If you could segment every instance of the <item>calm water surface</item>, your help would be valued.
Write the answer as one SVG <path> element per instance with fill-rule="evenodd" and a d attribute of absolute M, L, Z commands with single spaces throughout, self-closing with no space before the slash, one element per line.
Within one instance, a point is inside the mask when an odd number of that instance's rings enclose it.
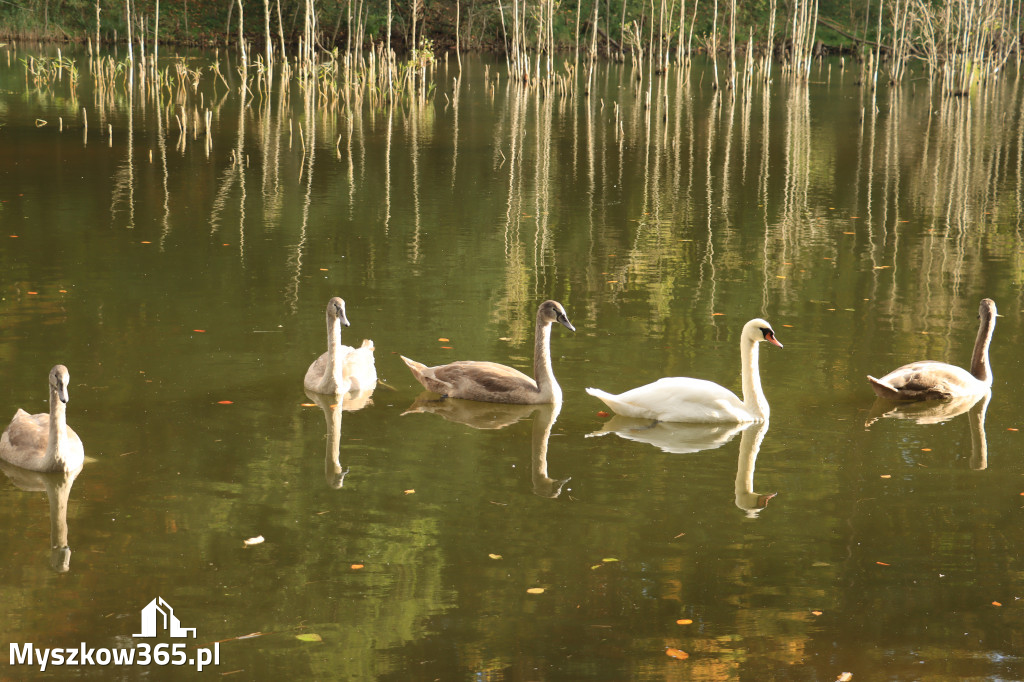
<path fill-rule="evenodd" d="M 59 361 L 72 372 L 68 416 L 90 458 L 67 496 L 68 571 L 53 570 L 49 503 L 68 483 L 9 473 L 0 483 L 0 640 L 44 647 L 134 647 L 143 605 L 161 595 L 202 648 L 220 642 L 220 664 L 202 673 L 249 679 L 836 679 L 1024 679 L 1024 570 L 1020 531 L 1024 485 L 1024 369 L 1016 351 L 1024 340 L 1021 83 L 1010 73 L 989 92 L 948 102 L 930 98 L 925 80 L 874 96 L 837 62 L 821 65 L 808 88 L 790 88 L 784 76 L 733 97 L 712 92 L 701 64 L 688 85 L 673 73 L 649 85 L 626 65 L 602 68 L 591 98 L 540 97 L 507 85 L 503 64 L 438 65 L 438 93 L 428 104 L 351 110 L 316 106 L 298 88 L 240 102 L 233 56 L 218 55 L 233 92 L 208 73 L 194 94 L 94 88 L 87 55 L 77 55 L 79 86 L 28 84 L 21 59 L 50 48 L 6 48 L 0 61 L 1 414 L 46 410 L 46 371 Z M 699 376 L 739 390 L 738 329 L 756 315 L 771 320 L 784 347 L 761 350 L 762 378 L 773 415 L 767 428 L 714 429 L 626 424 L 603 416 L 587 385 L 617 392 L 666 375 Z M 578 331 L 553 329 L 554 366 L 566 398 L 560 410 L 426 403 L 398 353 L 429 363 L 486 358 L 529 370 L 535 307 L 547 297 L 562 301 Z M 968 413 L 883 418 L 864 377 L 924 357 L 969 364 L 979 299 L 988 296 L 998 303 L 992 400 Z M 348 301 L 348 343 L 373 338 L 382 386 L 341 414 L 303 394 L 302 374 L 325 346 L 324 306 L 336 294 Z M 137 677 L 143 669 L 49 668 L 49 677 Z M 161 677 L 195 677 L 192 669 L 149 668 Z"/>

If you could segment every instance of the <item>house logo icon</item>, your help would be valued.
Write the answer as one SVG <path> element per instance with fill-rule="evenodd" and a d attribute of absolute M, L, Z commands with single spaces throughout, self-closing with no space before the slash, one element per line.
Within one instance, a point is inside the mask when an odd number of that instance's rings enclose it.
<path fill-rule="evenodd" d="M 196 628 L 182 628 L 179 619 L 174 615 L 172 607 L 159 596 L 146 605 L 141 612 L 141 633 L 136 633 L 132 637 L 156 637 L 159 626 L 168 632 L 170 637 L 196 637 Z"/>

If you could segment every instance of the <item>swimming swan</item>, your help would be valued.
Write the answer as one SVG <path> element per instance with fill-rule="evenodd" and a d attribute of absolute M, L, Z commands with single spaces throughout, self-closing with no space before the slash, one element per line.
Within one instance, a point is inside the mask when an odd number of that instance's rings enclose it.
<path fill-rule="evenodd" d="M 991 299 L 985 298 L 980 302 L 979 311 L 980 324 L 969 372 L 957 366 L 935 361 L 919 361 L 904 365 L 878 379 L 868 375 L 868 379 L 877 396 L 891 400 L 921 400 L 954 398 L 971 395 L 981 396 L 990 389 L 993 381 L 989 360 L 989 349 L 994 330 L 997 314 L 996 305 Z"/>
<path fill-rule="evenodd" d="M 428 390 L 446 397 L 489 402 L 521 404 L 561 403 L 562 393 L 551 369 L 550 348 L 551 324 L 557 321 L 571 331 L 575 331 L 562 305 L 555 301 L 549 300 L 542 303 L 538 308 L 535 331 L 534 374 L 536 380 L 515 369 L 497 363 L 481 361 L 462 361 L 431 367 L 401 356 L 418 381 Z"/>
<path fill-rule="evenodd" d="M 694 378 L 668 377 L 617 395 L 593 388 L 586 388 L 587 393 L 598 398 L 619 415 L 630 417 L 662 421 L 704 423 L 725 422 L 761 422 L 769 418 L 769 406 L 762 391 L 758 368 L 758 342 L 767 341 L 781 348 L 769 323 L 762 319 L 753 319 L 743 326 L 740 343 L 742 372 L 742 402 L 732 391 L 712 382 Z"/>
<path fill-rule="evenodd" d="M 328 350 L 310 365 L 304 379 L 304 387 L 311 391 L 322 394 L 334 394 L 371 389 L 376 385 L 377 377 L 373 353 L 374 349 L 372 340 L 365 339 L 358 349 L 341 344 L 341 327 L 350 325 L 346 316 L 344 300 L 339 297 L 332 297 L 328 303 L 326 310 Z"/>
<path fill-rule="evenodd" d="M 66 423 L 66 404 L 69 399 L 68 390 L 69 372 L 64 365 L 55 365 L 49 373 L 49 412 L 31 415 L 19 408 L 0 438 L 0 458 L 21 468 L 39 472 L 80 471 L 84 462 L 84 450 L 81 439 Z"/>

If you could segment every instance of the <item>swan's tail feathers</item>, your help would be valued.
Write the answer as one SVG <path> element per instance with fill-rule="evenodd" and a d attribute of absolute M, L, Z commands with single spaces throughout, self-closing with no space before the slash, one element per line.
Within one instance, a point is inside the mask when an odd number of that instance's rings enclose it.
<path fill-rule="evenodd" d="M 410 359 L 404 356 L 400 356 L 401 358 L 417 378 L 422 375 L 422 373 L 428 368 L 423 364 L 418 362 Z"/>
<path fill-rule="evenodd" d="M 365 349 L 374 350 L 374 345 L 372 340 L 368 339 L 364 339 L 359 349 Z"/>
<path fill-rule="evenodd" d="M 618 403 L 615 396 L 597 388 L 589 387 L 585 389 L 588 394 L 597 398 L 606 404 L 610 409 L 615 410 Z"/>
<path fill-rule="evenodd" d="M 876 394 L 880 397 L 894 400 L 900 398 L 900 392 L 890 384 L 874 377 L 870 375 L 866 376 Z"/>

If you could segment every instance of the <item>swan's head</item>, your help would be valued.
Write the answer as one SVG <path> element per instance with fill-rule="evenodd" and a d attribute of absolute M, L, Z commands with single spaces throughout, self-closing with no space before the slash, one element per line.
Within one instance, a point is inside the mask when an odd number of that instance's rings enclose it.
<path fill-rule="evenodd" d="M 989 320 L 999 316 L 997 312 L 996 305 L 992 299 L 986 298 L 981 300 L 979 308 L 979 319 L 984 320 Z"/>
<path fill-rule="evenodd" d="M 69 381 L 69 373 L 67 368 L 62 365 L 56 365 L 51 370 L 49 376 L 49 383 L 52 391 L 54 391 L 57 397 L 61 402 L 66 404 L 69 400 L 69 396 L 67 388 Z"/>
<path fill-rule="evenodd" d="M 778 341 L 770 324 L 766 321 L 757 317 L 745 324 L 743 331 L 743 338 L 754 342 L 767 341 L 781 348 L 783 345 Z"/>
<path fill-rule="evenodd" d="M 570 323 L 565 310 L 561 304 L 553 300 L 549 300 L 542 303 L 538 310 L 538 318 L 545 323 L 557 322 L 561 324 L 571 331 L 576 331 L 575 327 Z"/>
<path fill-rule="evenodd" d="M 339 297 L 334 297 L 328 302 L 327 309 L 327 316 L 329 321 L 340 320 L 341 324 L 347 327 L 351 325 L 347 318 L 346 314 L 345 303 L 343 299 Z"/>

